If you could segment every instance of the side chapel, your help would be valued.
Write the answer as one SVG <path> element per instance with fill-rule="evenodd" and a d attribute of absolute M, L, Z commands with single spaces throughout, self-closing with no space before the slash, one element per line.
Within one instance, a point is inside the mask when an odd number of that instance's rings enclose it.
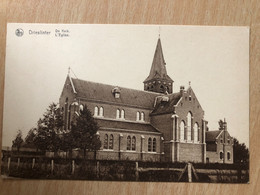
<path fill-rule="evenodd" d="M 167 73 L 160 37 L 157 44 L 149 76 L 144 81 L 144 90 L 138 90 L 92 82 L 73 78 L 68 74 L 60 97 L 59 102 L 64 118 L 64 130 L 69 132 L 71 122 L 78 114 L 80 109 L 86 104 L 92 113 L 100 128 L 98 132 L 102 145 L 99 151 L 97 151 L 97 159 L 118 160 L 155 161 L 180 162 L 205 162 L 233 163 L 233 142 L 232 138 L 227 131 L 227 123 L 224 121 L 224 128 L 216 131 L 208 131 L 207 122 L 204 118 L 204 112 L 193 90 L 190 85 L 186 90 L 182 85 L 178 92 L 173 92 L 173 86 L 174 82 Z"/>

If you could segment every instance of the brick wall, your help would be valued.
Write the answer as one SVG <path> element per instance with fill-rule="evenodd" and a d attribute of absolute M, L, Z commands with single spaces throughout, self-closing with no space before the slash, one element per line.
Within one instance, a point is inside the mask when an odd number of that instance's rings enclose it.
<path fill-rule="evenodd" d="M 217 143 L 216 145 L 214 141 L 213 143 L 207 143 L 206 148 L 207 152 L 208 151 L 216 152 L 217 150 Z"/>
<path fill-rule="evenodd" d="M 233 146 L 231 143 L 230 145 L 226 145 L 218 143 L 219 144 L 215 144 L 216 146 L 216 151 L 207 151 L 206 156 L 206 157 L 210 163 L 221 163 L 232 164 L 233 162 Z M 223 159 L 220 159 L 220 152 L 223 152 Z M 228 153 L 230 153 L 230 159 L 228 159 Z"/>
<path fill-rule="evenodd" d="M 181 143 L 179 145 L 179 161 L 183 161 L 188 162 L 186 161 L 195 162 L 203 162 L 203 144 Z"/>
<path fill-rule="evenodd" d="M 143 133 L 131 131 L 131 130 L 127 132 L 117 131 L 103 130 L 99 130 L 100 138 L 102 145 L 99 152 L 98 157 L 98 159 L 113 159 L 115 160 L 120 158 L 122 160 L 134 160 L 155 161 L 160 161 L 160 153 L 161 155 L 160 146 L 161 143 L 160 134 L 148 134 L 147 132 L 143 132 Z M 108 137 L 112 134 L 114 139 L 113 149 L 104 149 L 104 142 L 105 136 L 107 133 Z M 129 136 L 132 138 L 134 135 L 136 139 L 136 148 L 133 152 L 133 150 L 127 150 L 127 137 Z M 148 141 L 149 137 L 157 139 L 156 140 L 156 152 L 149 152 L 148 149 Z M 120 143 L 119 145 L 119 141 L 120 139 Z"/>
<path fill-rule="evenodd" d="M 173 161 L 172 160 L 172 154 L 171 156 L 172 152 L 172 143 L 168 142 L 169 143 L 165 143 L 164 146 L 164 156 L 163 154 L 164 158 L 164 161 L 169 162 Z"/>
<path fill-rule="evenodd" d="M 233 160 L 234 162 L 233 157 L 233 145 L 226 145 L 225 148 L 225 154 L 224 159 L 225 157 L 225 162 L 223 163 L 229 164 L 233 164 Z M 230 159 L 228 159 L 228 151 L 230 154 Z"/>
<path fill-rule="evenodd" d="M 204 112 L 202 109 L 200 104 L 191 88 L 190 88 L 185 92 L 184 92 L 181 100 L 175 110 L 177 115 L 179 116 L 178 121 L 178 127 L 179 127 L 182 120 L 185 122 L 185 126 L 187 126 L 187 118 L 188 112 L 191 112 L 192 114 L 192 129 L 195 123 L 197 123 L 199 127 L 198 139 L 200 143 L 201 142 L 202 142 L 203 131 L 202 130 L 202 120 L 204 117 Z M 193 139 L 194 135 L 192 130 L 191 137 L 193 141 Z M 179 135 L 180 137 L 180 132 Z"/>
<path fill-rule="evenodd" d="M 206 154 L 206 159 L 207 163 L 218 163 L 219 161 L 219 153 L 217 152 L 211 151 L 207 151 Z"/>
<path fill-rule="evenodd" d="M 118 105 L 111 104 L 105 103 L 95 102 L 91 101 L 81 100 L 80 103 L 82 104 L 86 104 L 88 108 L 92 113 L 94 116 L 94 108 L 97 106 L 100 110 L 100 107 L 103 107 L 103 111 L 104 115 L 105 118 L 116 119 L 116 113 L 117 109 L 126 111 L 125 112 L 125 120 L 137 121 L 136 120 L 137 113 L 139 110 L 140 114 L 142 111 L 144 114 L 144 121 L 146 122 L 150 122 L 149 113 L 152 111 L 147 109 L 142 109 L 133 107 Z"/>
<path fill-rule="evenodd" d="M 163 133 L 163 138 L 164 136 L 165 141 L 169 141 L 173 139 L 173 119 L 171 118 L 172 114 L 165 114 L 161 115 L 155 115 L 151 116 L 151 124 L 155 127 L 160 130 L 161 133 Z"/>
<path fill-rule="evenodd" d="M 164 150 L 165 154 L 164 156 L 166 161 L 174 161 L 178 159 L 176 155 L 179 155 L 179 161 L 186 161 L 203 162 L 203 142 L 202 137 L 203 139 L 202 119 L 204 118 L 204 112 L 194 93 L 190 87 L 187 92 L 183 93 L 183 96 L 177 107 L 175 109 L 177 116 L 178 114 L 177 126 L 175 126 L 175 121 L 172 117 L 173 113 L 168 114 L 151 116 L 151 124 L 157 128 L 161 131 L 166 142 L 164 146 Z M 191 143 L 184 142 L 179 144 L 179 149 L 176 144 L 167 143 L 167 141 L 175 140 L 175 135 L 177 135 L 177 141 L 181 140 L 180 139 L 180 124 L 182 120 L 185 121 L 185 126 L 187 126 L 187 116 L 188 112 L 192 112 L 192 122 Z M 193 127 L 196 122 L 199 126 L 198 133 L 198 143 L 193 143 L 194 137 Z M 187 130 L 187 127 L 184 128 Z M 178 131 L 177 133 L 174 131 Z M 174 128 L 177 127 L 177 129 Z M 185 135 L 186 138 L 186 132 Z"/>

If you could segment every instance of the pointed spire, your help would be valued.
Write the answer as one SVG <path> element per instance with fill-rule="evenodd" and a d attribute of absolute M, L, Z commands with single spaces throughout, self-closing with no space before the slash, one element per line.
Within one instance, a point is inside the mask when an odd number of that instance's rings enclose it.
<path fill-rule="evenodd" d="M 144 83 L 144 90 L 149 91 L 151 91 L 159 93 L 166 93 L 166 90 L 168 93 L 172 93 L 173 91 L 173 81 L 167 74 L 166 68 L 165 64 L 166 65 L 163 54 L 160 37 L 159 36 L 157 43 L 156 49 L 155 51 L 153 60 L 149 76 L 147 77 L 143 83 Z"/>
<path fill-rule="evenodd" d="M 153 60 L 152 65 L 149 76 L 148 76 L 144 82 L 148 81 L 155 78 L 163 78 L 172 81 L 172 80 L 167 74 L 166 68 L 165 66 L 166 64 L 164 58 L 162 49 L 161 42 L 160 38 L 158 38 L 156 49 L 155 51 Z"/>

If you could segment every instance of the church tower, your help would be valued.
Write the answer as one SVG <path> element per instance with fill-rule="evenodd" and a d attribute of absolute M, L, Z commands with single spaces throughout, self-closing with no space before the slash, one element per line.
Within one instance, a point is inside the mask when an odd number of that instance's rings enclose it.
<path fill-rule="evenodd" d="M 167 75 L 166 66 L 166 65 L 163 54 L 162 49 L 160 37 L 159 36 L 158 40 L 154 56 L 153 60 L 152 65 L 149 76 L 147 77 L 143 83 L 144 83 L 144 89 L 145 91 L 149 91 L 161 93 L 172 93 L 173 91 L 173 80 Z"/>

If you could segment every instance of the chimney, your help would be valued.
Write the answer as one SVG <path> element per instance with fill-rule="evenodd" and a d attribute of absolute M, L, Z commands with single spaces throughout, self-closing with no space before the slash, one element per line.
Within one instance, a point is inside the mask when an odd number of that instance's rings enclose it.
<path fill-rule="evenodd" d="M 227 123 L 225 117 L 224 119 L 223 126 L 223 130 L 226 131 L 227 131 Z"/>
<path fill-rule="evenodd" d="M 184 92 L 185 87 L 184 89 L 184 86 L 180 86 L 180 92 L 182 96 Z"/>

